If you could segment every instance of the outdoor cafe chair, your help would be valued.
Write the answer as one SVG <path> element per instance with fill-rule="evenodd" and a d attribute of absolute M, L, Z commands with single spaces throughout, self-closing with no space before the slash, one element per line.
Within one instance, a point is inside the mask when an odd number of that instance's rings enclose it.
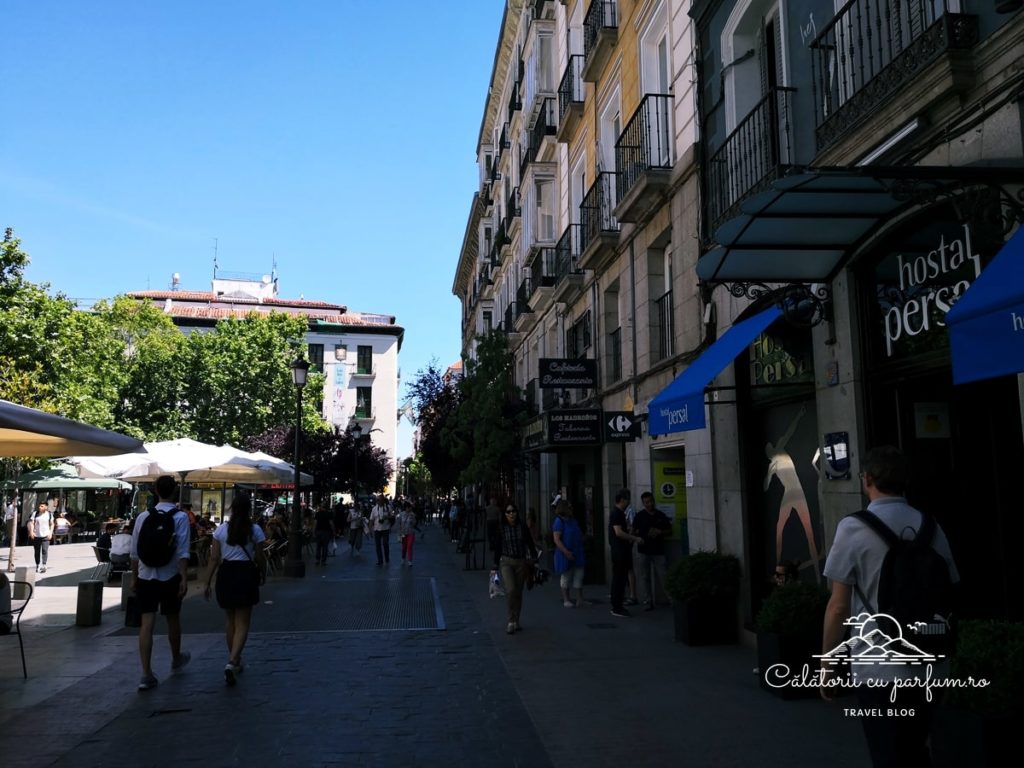
<path fill-rule="evenodd" d="M 20 618 L 32 597 L 34 590 L 33 585 L 25 581 L 11 580 L 9 584 L 12 591 L 12 595 L 20 592 L 28 595 L 22 599 L 12 599 L 10 610 L 0 611 L 0 616 L 10 616 L 12 620 L 11 635 L 16 634 L 18 637 L 23 668 L 23 675 L 27 680 L 27 670 L 22 635 L 20 628 Z"/>
<path fill-rule="evenodd" d="M 110 573 L 111 565 L 108 549 L 103 548 L 93 545 L 92 548 L 97 561 L 92 575 L 92 580 L 97 580 L 103 577 L 109 577 Z"/>

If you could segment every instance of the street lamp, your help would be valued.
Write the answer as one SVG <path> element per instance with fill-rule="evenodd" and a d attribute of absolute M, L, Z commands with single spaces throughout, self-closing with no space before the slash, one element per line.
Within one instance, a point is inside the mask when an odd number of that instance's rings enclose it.
<path fill-rule="evenodd" d="M 307 380 L 307 376 L 310 363 L 300 357 L 291 364 L 292 379 L 296 389 L 297 403 L 295 430 L 294 470 L 295 472 L 292 511 L 287 554 L 284 566 L 284 576 L 300 578 L 305 577 L 305 564 L 302 557 L 302 525 L 299 499 L 300 493 L 300 451 L 302 404 L 302 393 Z"/>
<path fill-rule="evenodd" d="M 358 455 L 359 443 L 363 430 L 360 424 L 353 419 L 353 423 L 350 428 L 353 438 L 353 464 L 353 503 L 354 507 L 358 508 Z"/>

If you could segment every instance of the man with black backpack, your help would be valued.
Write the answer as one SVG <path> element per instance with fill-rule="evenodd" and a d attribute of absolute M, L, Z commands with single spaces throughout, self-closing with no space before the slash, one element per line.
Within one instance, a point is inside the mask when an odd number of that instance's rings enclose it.
<path fill-rule="evenodd" d="M 951 650 L 952 590 L 959 578 L 945 534 L 931 517 L 910 506 L 904 497 L 908 473 L 908 460 L 896 447 L 886 446 L 870 450 L 862 460 L 861 485 L 870 502 L 866 510 L 841 519 L 823 574 L 831 580 L 831 595 L 824 620 L 823 656 L 845 644 L 856 657 L 862 644 L 865 652 L 854 666 L 858 709 L 874 766 L 930 766 L 928 739 L 935 691 L 930 698 L 925 688 L 904 683 L 912 678 L 941 677 L 941 665 Z M 822 697 L 829 700 L 836 691 L 827 685 L 836 670 L 823 659 Z M 846 625 L 860 627 L 851 640 L 844 643 Z M 880 651 L 898 647 L 902 659 Z"/>
<path fill-rule="evenodd" d="M 172 500 L 178 485 L 171 476 L 165 475 L 156 479 L 155 488 L 159 502 L 139 515 L 134 524 L 131 554 L 132 564 L 132 587 L 137 599 L 141 616 L 139 647 L 142 675 L 138 688 L 141 692 L 155 688 L 158 682 L 151 667 L 155 615 L 158 607 L 167 620 L 169 641 L 172 653 L 171 672 L 180 671 L 190 661 L 190 654 L 181 650 L 181 634 L 180 612 L 182 601 L 187 591 L 187 572 L 190 548 L 189 517 Z"/>

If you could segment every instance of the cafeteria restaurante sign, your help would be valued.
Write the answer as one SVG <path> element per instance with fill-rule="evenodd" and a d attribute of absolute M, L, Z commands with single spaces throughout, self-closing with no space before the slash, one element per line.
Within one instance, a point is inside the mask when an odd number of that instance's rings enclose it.
<path fill-rule="evenodd" d="M 589 359 L 556 359 L 540 358 L 540 365 L 539 388 L 595 388 L 597 378 L 596 361 Z"/>

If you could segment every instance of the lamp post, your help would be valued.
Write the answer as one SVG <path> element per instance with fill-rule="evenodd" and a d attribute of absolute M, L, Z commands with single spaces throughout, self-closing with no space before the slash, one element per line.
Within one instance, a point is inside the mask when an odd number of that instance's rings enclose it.
<path fill-rule="evenodd" d="M 359 443 L 363 430 L 360 424 L 353 420 L 350 430 L 353 436 L 353 501 L 353 505 L 358 508 L 358 457 Z"/>
<path fill-rule="evenodd" d="M 307 378 L 310 363 L 300 357 L 291 364 L 292 379 L 296 389 L 297 403 L 295 430 L 294 472 L 295 470 L 293 501 L 287 554 L 284 566 L 284 576 L 300 578 L 305 577 L 305 564 L 302 557 L 302 527 L 300 503 L 300 451 L 302 404 L 302 394 Z"/>

